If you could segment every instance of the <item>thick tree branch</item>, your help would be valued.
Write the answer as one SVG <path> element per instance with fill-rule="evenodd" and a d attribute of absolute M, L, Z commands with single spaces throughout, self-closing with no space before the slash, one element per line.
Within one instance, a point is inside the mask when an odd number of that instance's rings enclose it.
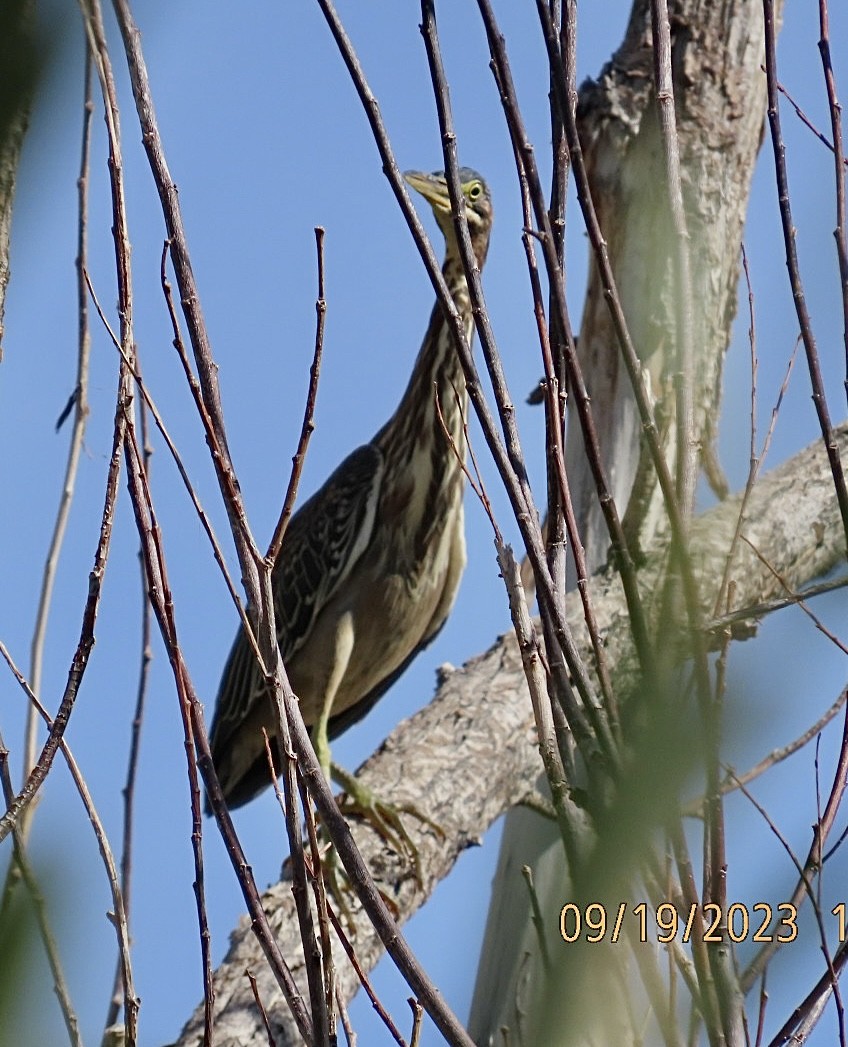
<path fill-rule="evenodd" d="M 497 817 L 531 793 L 541 767 L 520 655 L 511 633 L 458 671 L 443 671 L 435 698 L 423 711 L 401 724 L 362 768 L 359 776 L 393 803 L 415 803 L 446 831 L 443 839 L 423 823 L 409 819 L 409 829 L 421 855 L 422 884 L 359 823 L 353 832 L 381 887 L 398 907 L 400 920 L 406 920 L 420 907 L 466 847 L 474 845 Z M 750 498 L 743 534 L 792 587 L 798 588 L 833 567 L 842 556 L 842 527 L 826 455 L 819 441 L 762 478 Z M 235 931 L 228 957 L 216 973 L 217 1046 L 268 1042 L 245 970 L 249 966 L 255 972 L 278 1044 L 297 1043 L 297 1034 L 270 973 L 264 968 L 247 919 Z M 618 577 L 607 571 L 593 579 L 597 614 L 611 665 L 617 666 L 616 688 L 623 699 L 639 684 L 626 607 Z M 695 520 L 692 531 L 693 557 L 707 613 L 712 606 L 739 509 L 737 496 Z M 745 543 L 738 545 L 733 573 L 738 606 L 754 605 L 783 591 L 781 584 Z M 264 895 L 264 906 L 297 978 L 304 972 L 290 882 L 282 881 Z M 361 913 L 356 913 L 357 951 L 363 967 L 372 967 L 382 951 Z M 577 594 L 568 597 L 569 621 L 587 659 L 591 650 Z M 651 582 L 664 572 L 667 550 L 664 546 L 650 555 L 642 574 L 645 591 L 659 591 Z M 356 989 L 355 976 L 339 948 L 337 958 L 340 993 L 349 998 Z M 202 1039 L 202 1010 L 191 1018 L 179 1041 L 179 1047 L 195 1047 Z M 841 450 L 848 450 L 848 425 L 836 431 Z"/>

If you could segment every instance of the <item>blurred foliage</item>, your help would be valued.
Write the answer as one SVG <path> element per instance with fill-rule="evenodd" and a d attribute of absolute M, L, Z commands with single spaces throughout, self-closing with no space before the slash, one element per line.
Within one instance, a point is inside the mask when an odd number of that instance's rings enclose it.
<path fill-rule="evenodd" d="M 0 6 L 0 67 L 4 71 L 0 81 L 0 148 L 5 149 L 8 138 L 18 136 L 25 127 L 25 114 L 28 108 L 43 66 L 44 54 L 37 44 L 35 24 L 35 6 L 33 0 L 5 0 Z"/>
<path fill-rule="evenodd" d="M 10 893 L 0 914 L 0 1047 L 19 1047 L 27 1042 L 26 1037 L 21 1035 L 27 1026 L 26 1009 L 32 1005 L 37 996 L 27 991 L 28 975 L 32 968 L 38 932 L 34 913 L 30 898 L 25 890 L 18 889 Z"/>

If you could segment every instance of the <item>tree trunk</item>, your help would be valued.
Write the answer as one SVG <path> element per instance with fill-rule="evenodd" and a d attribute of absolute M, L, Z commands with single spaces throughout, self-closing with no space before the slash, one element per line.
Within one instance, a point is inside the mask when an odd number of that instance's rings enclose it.
<path fill-rule="evenodd" d="M 762 135 L 765 106 L 763 24 L 760 0 L 718 5 L 709 0 L 684 0 L 670 5 L 675 102 L 691 259 L 696 437 L 710 482 L 723 494 L 713 455 L 723 362 L 736 309 L 742 235 L 752 174 Z M 623 44 L 598 77 L 582 86 L 578 108 L 580 136 L 601 228 L 607 243 L 623 307 L 662 431 L 672 475 L 675 461 L 675 405 L 673 377 L 676 366 L 675 236 L 671 215 L 665 157 L 655 93 L 649 0 L 636 0 Z M 530 920 L 528 893 L 520 868 L 530 865 L 542 907 L 562 898 L 562 851 L 556 829 L 518 808 L 507 816 L 468 1031 L 479 1044 L 493 1043 L 502 1027 L 518 1032 L 519 1012 L 535 1012 L 526 986 L 540 985 L 537 936 Z M 647 548 L 668 529 L 654 471 L 641 441 L 641 426 L 597 267 L 590 259 L 590 276 L 580 332 L 579 351 L 612 492 L 630 534 Z M 567 446 L 567 471 L 590 571 L 607 560 L 609 541 L 576 419 L 572 413 Z"/>

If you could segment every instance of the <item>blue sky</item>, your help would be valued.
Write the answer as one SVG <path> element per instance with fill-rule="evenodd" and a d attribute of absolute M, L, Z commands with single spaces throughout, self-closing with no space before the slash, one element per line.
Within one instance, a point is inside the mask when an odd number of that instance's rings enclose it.
<path fill-rule="evenodd" d="M 323 374 L 302 492 L 312 491 L 347 451 L 370 437 L 395 407 L 426 326 L 433 294 L 385 179 L 361 109 L 316 4 L 253 4 L 234 19 L 231 6 L 212 0 L 204 4 L 136 4 L 168 161 L 180 191 L 192 256 L 220 373 L 231 447 L 254 532 L 264 543 L 276 521 L 300 424 L 314 332 L 315 224 L 325 226 L 328 311 Z M 57 504 L 68 439 L 52 427 L 74 384 L 76 187 L 82 88 L 82 32 L 72 12 L 59 16 L 61 41 L 54 69 L 39 98 L 21 169 L 0 389 L 2 601 L 0 635 L 25 670 L 43 560 Z M 170 670 L 157 638 L 142 756 L 133 902 L 136 974 L 142 999 L 141 1045 L 152 1047 L 174 1037 L 200 995 L 184 760 Z M 440 25 L 462 160 L 482 172 L 491 186 L 497 219 L 484 281 L 534 478 L 542 480 L 542 412 L 521 405 L 540 372 L 520 237 L 521 225 L 511 154 L 475 4 L 440 4 Z M 138 660 L 138 544 L 126 496 L 121 499 L 94 654 L 68 734 L 116 845 L 120 832 L 120 800 Z M 734 656 L 728 750 L 741 767 L 796 736 L 832 701 L 845 679 L 844 660 L 796 613 L 782 612 Z M 202 435 L 179 372 L 157 281 L 164 227 L 139 137 L 119 47 L 112 52 L 123 103 L 123 134 L 136 291 L 136 335 L 146 378 L 220 537 L 228 532 Z M 33 849 L 61 883 L 60 937 L 87 1041 L 97 1042 L 115 961 L 108 894 L 92 835 L 64 768 L 56 766 L 39 807 Z M 401 167 L 429 170 L 443 165 L 416 3 L 339 4 L 385 117 Z M 486 519 L 468 502 L 469 564 L 455 612 L 443 634 L 368 717 L 333 747 L 338 762 L 353 767 L 432 693 L 436 665 L 461 662 L 490 645 L 510 624 Z M 236 615 L 165 449 L 156 443 L 154 486 L 182 638 L 195 684 L 211 706 Z M 93 324 L 90 424 L 51 620 L 43 697 L 54 708 L 76 641 L 98 525 L 112 420 L 116 352 Z M 844 416 L 831 158 L 784 106 L 801 259 L 836 419 Z M 480 849 L 469 851 L 423 912 L 408 925 L 409 939 L 460 1016 L 466 1018 L 499 835 L 495 828 Z M 745 237 L 759 310 L 761 422 L 765 424 L 792 347 L 796 327 L 785 275 L 770 154 L 762 153 Z M 548 170 L 547 77 L 533 7 L 502 0 L 497 6 L 539 164 Z M 781 44 L 781 77 L 819 127 L 827 126 L 813 5 L 789 2 Z M 735 488 L 747 471 L 747 346 L 743 316 L 727 364 L 720 456 Z M 807 752 L 760 785 L 759 794 L 801 851 L 816 813 L 812 758 Z M 115 294 L 102 117 L 95 116 L 89 265 L 97 292 L 113 319 Z M 731 864 L 731 893 L 745 901 L 793 882 L 787 861 L 743 802 L 730 803 L 738 841 L 760 832 L 766 859 Z M 237 825 L 260 885 L 275 881 L 284 853 L 273 797 L 267 794 L 237 814 Z M 578 53 L 580 78 L 597 72 L 621 39 L 629 4 L 582 4 Z M 206 850 L 211 927 L 217 961 L 243 905 L 223 849 L 210 831 Z M 776 463 L 817 436 L 807 377 L 800 361 L 775 436 L 771 461 Z M 772 981 L 773 1021 L 813 978 L 813 968 L 793 955 Z M 569 303 L 578 317 L 585 279 L 585 240 L 575 212 L 569 235 Z M 20 736 L 22 698 L 10 677 L 0 673 L 0 728 L 11 750 Z M 39 1016 L 30 1015 L 30 1042 L 60 1042 L 58 1009 L 45 979 Z M 405 985 L 384 962 L 375 983 L 406 1024 Z M 383 1043 L 368 1005 L 358 1001 L 352 1012 L 363 1043 Z M 816 608 L 838 629 L 846 598 L 834 595 Z M 512 536 L 493 468 L 486 469 L 489 490 L 507 534 Z M 833 42 L 848 39 L 845 12 L 831 11 Z M 848 63 L 836 54 L 838 81 L 846 91 Z M 815 939 L 807 934 L 804 957 L 817 964 Z M 823 1022 L 819 1043 L 832 1043 L 833 1019 Z M 833 735 L 824 738 L 822 761 L 833 751 Z"/>

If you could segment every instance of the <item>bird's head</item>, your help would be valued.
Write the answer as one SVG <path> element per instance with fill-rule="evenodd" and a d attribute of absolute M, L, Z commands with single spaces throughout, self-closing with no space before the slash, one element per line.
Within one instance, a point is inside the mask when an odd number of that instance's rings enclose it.
<path fill-rule="evenodd" d="M 493 215 L 491 196 L 485 180 L 473 169 L 464 167 L 459 170 L 460 183 L 465 202 L 465 208 L 472 244 L 478 264 L 481 268 L 487 253 Z M 441 171 L 430 174 L 414 171 L 404 173 L 405 180 L 430 203 L 437 221 L 445 237 L 449 253 L 456 251 L 456 238 L 451 213 L 451 205 L 445 173 Z"/>

